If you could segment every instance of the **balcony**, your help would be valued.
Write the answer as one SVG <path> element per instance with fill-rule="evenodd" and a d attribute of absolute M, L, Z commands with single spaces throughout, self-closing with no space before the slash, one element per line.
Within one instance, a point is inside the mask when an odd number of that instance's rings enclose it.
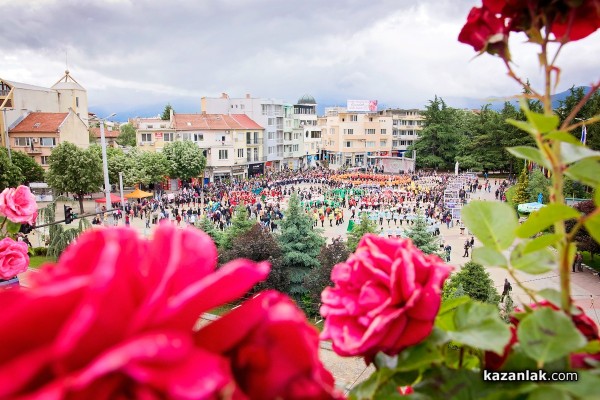
<path fill-rule="evenodd" d="M 39 147 L 26 147 L 25 150 L 26 153 L 29 154 L 40 154 L 42 153 L 42 149 Z"/>
<path fill-rule="evenodd" d="M 275 143 L 279 145 L 283 145 L 284 139 L 282 138 L 277 138 L 273 141 L 275 141 Z"/>
<path fill-rule="evenodd" d="M 260 139 L 248 140 L 246 140 L 246 145 L 249 146 L 256 146 L 261 145 L 263 144 L 263 140 L 261 137 Z"/>

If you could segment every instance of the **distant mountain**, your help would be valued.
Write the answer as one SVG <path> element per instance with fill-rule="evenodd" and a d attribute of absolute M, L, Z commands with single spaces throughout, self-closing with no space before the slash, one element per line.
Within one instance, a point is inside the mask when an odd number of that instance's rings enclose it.
<path fill-rule="evenodd" d="M 463 109 L 480 109 L 487 104 L 491 104 L 491 109 L 499 111 L 503 108 L 505 102 L 509 101 L 518 108 L 518 100 L 499 97 L 491 97 L 482 99 L 463 97 L 443 97 L 444 100 L 448 106 Z M 554 108 L 558 108 L 560 106 L 560 102 L 565 100 L 570 95 L 570 90 L 566 90 L 552 96 L 552 104 Z M 587 94 L 591 88 L 588 86 L 584 86 L 584 92 Z"/>

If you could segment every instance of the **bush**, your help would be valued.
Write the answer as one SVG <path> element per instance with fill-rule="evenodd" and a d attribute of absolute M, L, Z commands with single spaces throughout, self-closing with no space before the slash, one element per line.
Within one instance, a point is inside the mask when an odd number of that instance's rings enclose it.
<path fill-rule="evenodd" d="M 32 249 L 33 251 L 33 255 L 36 256 L 46 256 L 47 254 L 48 249 L 45 247 L 36 247 Z"/>

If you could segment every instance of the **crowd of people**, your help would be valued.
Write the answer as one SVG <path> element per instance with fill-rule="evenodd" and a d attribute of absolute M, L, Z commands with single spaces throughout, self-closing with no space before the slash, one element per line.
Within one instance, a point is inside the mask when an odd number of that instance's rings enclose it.
<path fill-rule="evenodd" d="M 223 230 L 230 226 L 239 205 L 243 205 L 247 218 L 258 221 L 266 230 L 277 231 L 280 221 L 284 216 L 287 203 L 291 194 L 296 192 L 304 210 L 313 221 L 313 226 L 323 228 L 344 225 L 351 220 L 353 225 L 358 223 L 363 214 L 378 225 L 383 236 L 404 236 L 406 228 L 414 224 L 418 215 L 422 215 L 426 222 L 428 231 L 439 236 L 441 226 L 446 225 L 448 229 L 456 224 L 460 224 L 460 220 L 453 220 L 452 211 L 444 201 L 444 193 L 449 181 L 453 179 L 454 174 L 438 174 L 434 172 L 422 172 L 409 175 L 392 175 L 359 172 L 335 171 L 318 167 L 304 171 L 270 171 L 263 175 L 243 180 L 234 180 L 204 184 L 198 182 L 187 184 L 172 193 L 159 193 L 152 197 L 126 203 L 123 212 L 115 209 L 113 217 L 116 224 L 123 219 L 126 226 L 135 218 L 143 219 L 147 228 L 164 220 L 169 220 L 178 225 L 194 224 L 201 218 L 205 217 L 214 224 L 215 228 Z M 464 203 L 472 193 L 483 190 L 491 191 L 490 179 L 479 179 L 475 177 L 464 182 L 460 195 Z M 94 222 L 99 224 L 108 217 L 105 213 Z"/>

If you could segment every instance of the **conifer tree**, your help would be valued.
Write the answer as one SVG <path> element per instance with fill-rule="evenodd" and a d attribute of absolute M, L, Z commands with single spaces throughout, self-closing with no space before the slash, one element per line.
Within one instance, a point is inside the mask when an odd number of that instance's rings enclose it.
<path fill-rule="evenodd" d="M 516 187 L 512 201 L 515 206 L 525 203 L 529 202 L 529 190 L 528 192 L 529 182 L 528 171 L 526 167 L 524 167 L 517 181 Z"/>
<path fill-rule="evenodd" d="M 282 253 L 281 262 L 282 267 L 289 278 L 289 294 L 300 304 L 303 296 L 307 293 L 303 285 L 305 276 L 314 268 L 322 267 L 317 258 L 320 252 L 321 248 L 325 243 L 325 239 L 321 235 L 319 229 L 313 229 L 313 224 L 309 216 L 304 213 L 301 208 L 298 196 L 294 193 L 290 198 L 285 216 L 281 223 L 281 233 L 278 238 Z"/>
<path fill-rule="evenodd" d="M 361 238 L 368 233 L 377 233 L 377 225 L 374 221 L 370 221 L 366 213 L 363 213 L 361 216 L 360 223 L 354 226 L 351 232 L 348 234 L 347 245 L 351 252 L 355 251 Z"/>
<path fill-rule="evenodd" d="M 231 221 L 231 226 L 224 231 L 221 243 L 221 250 L 229 250 L 233 247 L 233 242 L 236 238 L 249 231 L 250 231 L 256 222 L 257 221 L 250 220 L 246 208 L 242 203 L 235 208 L 235 211 Z"/>
<path fill-rule="evenodd" d="M 414 224 L 406 233 L 408 237 L 412 240 L 413 244 L 423 252 L 427 254 L 438 254 L 440 250 L 440 244 L 438 238 L 433 236 L 433 234 L 427 231 L 427 222 L 422 214 L 417 214 Z"/>
<path fill-rule="evenodd" d="M 462 266 L 460 271 L 452 275 L 446 282 L 443 289 L 443 299 L 453 298 L 454 294 L 460 290 L 472 299 L 497 305 L 499 303 L 500 297 L 489 274 L 482 265 L 472 262 L 468 262 Z"/>
<path fill-rule="evenodd" d="M 215 227 L 213 222 L 205 216 L 195 222 L 195 226 L 205 232 L 214 242 L 218 248 L 222 239 L 222 232 L 218 231 Z"/>

